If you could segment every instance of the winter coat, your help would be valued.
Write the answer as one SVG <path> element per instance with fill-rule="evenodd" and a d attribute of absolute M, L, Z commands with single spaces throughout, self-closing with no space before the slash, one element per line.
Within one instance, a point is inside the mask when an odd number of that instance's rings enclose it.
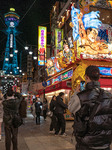
<path fill-rule="evenodd" d="M 50 111 L 54 113 L 55 115 L 56 105 L 56 101 L 55 100 L 51 100 L 50 105 Z"/>
<path fill-rule="evenodd" d="M 39 113 L 37 112 L 41 113 L 41 110 L 42 102 L 36 102 L 35 105 L 35 113 Z"/>
<path fill-rule="evenodd" d="M 22 100 L 22 96 L 18 93 L 16 93 L 16 97 L 17 95 L 16 99 L 14 96 L 10 97 L 6 97 L 8 98 L 2 102 L 3 106 L 3 121 L 5 124 L 6 125 L 12 125 L 12 119 L 15 113 L 19 113 L 19 107 Z"/>
<path fill-rule="evenodd" d="M 67 105 L 63 102 L 63 99 L 59 96 L 57 96 L 56 99 L 56 113 L 64 114 L 65 109 L 67 109 Z"/>
<path fill-rule="evenodd" d="M 21 118 L 26 118 L 27 116 L 27 102 L 24 100 L 22 100 L 20 104 L 19 111 L 19 115 L 20 113 Z"/>
<path fill-rule="evenodd" d="M 84 136 L 82 137 L 80 137 L 77 132 L 76 134 L 76 138 L 77 142 L 78 143 L 82 145 L 86 145 L 94 149 L 101 149 L 106 148 L 110 145 L 112 138 L 112 98 L 111 100 L 112 95 L 106 91 L 100 89 L 100 83 L 96 81 L 94 82 L 89 82 L 86 86 L 86 90 L 83 91 L 77 94 L 80 100 L 81 104 L 81 109 L 76 113 L 76 117 L 79 116 L 82 120 L 82 121 L 84 125 L 87 121 L 92 112 L 93 109 L 96 104 L 96 102 L 99 103 L 92 120 L 87 122 L 87 130 Z M 74 127 L 75 129 L 75 125 L 74 123 Z M 77 120 L 73 121 L 76 122 Z"/>

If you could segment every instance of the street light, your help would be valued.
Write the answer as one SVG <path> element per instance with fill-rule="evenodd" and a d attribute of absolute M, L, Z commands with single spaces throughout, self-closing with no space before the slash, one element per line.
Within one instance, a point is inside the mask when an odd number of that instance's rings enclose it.
<path fill-rule="evenodd" d="M 34 53 L 31 51 L 29 51 L 29 55 L 32 55 Z"/>
<path fill-rule="evenodd" d="M 37 56 L 34 56 L 33 59 L 36 60 L 37 60 Z"/>
<path fill-rule="evenodd" d="M 26 73 L 22 73 L 23 77 L 25 74 Z"/>
<path fill-rule="evenodd" d="M 19 69 L 19 67 L 16 68 Z"/>
<path fill-rule="evenodd" d="M 27 46 L 24 47 L 26 51 L 27 50 L 30 48 Z"/>
<path fill-rule="evenodd" d="M 20 74 L 22 71 L 23 70 L 19 70 Z"/>

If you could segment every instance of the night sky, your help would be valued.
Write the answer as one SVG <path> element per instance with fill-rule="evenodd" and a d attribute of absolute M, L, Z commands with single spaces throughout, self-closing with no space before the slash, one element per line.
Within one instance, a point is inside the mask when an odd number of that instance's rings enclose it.
<path fill-rule="evenodd" d="M 37 29 L 38 25 L 43 25 L 48 27 L 48 33 L 50 30 L 50 10 L 52 9 L 52 5 L 54 4 L 56 0 L 0 0 L 0 69 L 2 69 L 3 60 L 4 56 L 5 48 L 7 37 L 2 31 L 2 30 L 6 29 L 6 26 L 4 24 L 4 14 L 8 12 L 11 7 L 15 8 L 17 14 L 20 15 L 20 21 L 21 19 L 19 26 L 16 28 L 21 32 L 17 37 L 17 49 L 20 51 L 24 51 L 23 45 L 24 47 L 27 41 L 28 44 L 37 45 Z M 35 2 L 31 9 L 29 11 L 28 10 L 32 4 Z M 29 12 L 25 15 L 25 14 L 27 11 Z M 48 39 L 48 45 L 49 43 L 49 37 Z M 24 15 L 26 16 L 23 18 Z"/>

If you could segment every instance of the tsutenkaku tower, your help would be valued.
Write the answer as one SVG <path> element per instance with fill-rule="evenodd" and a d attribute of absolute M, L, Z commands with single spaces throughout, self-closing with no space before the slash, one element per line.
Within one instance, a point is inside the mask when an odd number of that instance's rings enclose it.
<path fill-rule="evenodd" d="M 19 15 L 15 13 L 15 9 L 13 8 L 11 8 L 10 11 L 11 12 L 9 12 L 4 15 L 5 23 L 7 26 L 7 30 L 6 28 L 5 32 L 7 36 L 7 39 L 5 53 L 4 61 L 3 66 L 3 71 L 5 71 L 5 74 L 11 74 L 15 75 L 19 74 L 18 65 L 17 54 L 18 52 L 16 48 L 16 38 L 15 38 L 18 33 L 18 31 L 16 29 L 17 25 L 18 27 L 20 17 Z"/>

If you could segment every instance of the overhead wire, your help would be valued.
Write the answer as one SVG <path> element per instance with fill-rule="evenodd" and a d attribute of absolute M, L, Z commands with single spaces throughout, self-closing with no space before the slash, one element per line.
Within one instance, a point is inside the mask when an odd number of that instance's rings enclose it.
<path fill-rule="evenodd" d="M 25 46 L 22 44 L 21 43 L 16 37 L 16 41 L 23 47 Z"/>
<path fill-rule="evenodd" d="M 21 19 L 20 22 L 21 22 L 30 10 L 33 6 L 35 4 L 36 0 L 34 0 L 34 1 L 30 6 L 29 8 Z"/>

